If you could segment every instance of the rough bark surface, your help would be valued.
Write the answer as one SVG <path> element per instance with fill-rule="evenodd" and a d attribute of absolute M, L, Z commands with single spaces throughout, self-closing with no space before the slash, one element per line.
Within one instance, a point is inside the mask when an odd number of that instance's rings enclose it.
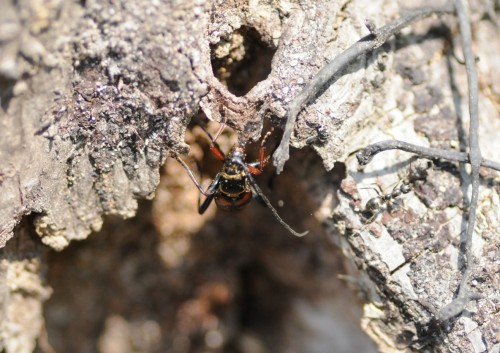
<path fill-rule="evenodd" d="M 388 203 L 373 217 L 365 217 L 364 204 L 380 190 L 386 194 L 412 173 L 407 153 L 384 153 L 362 171 L 355 162 L 354 152 L 370 143 L 393 137 L 426 145 L 466 150 L 467 120 L 465 69 L 451 54 L 460 54 L 456 20 L 451 16 L 423 21 L 356 62 L 300 114 L 292 142 L 296 148 L 312 145 L 321 160 L 311 151 L 295 151 L 280 178 L 272 178 L 272 170 L 259 177 L 259 183 L 285 220 L 299 231 L 311 230 L 306 239 L 293 238 L 257 201 L 239 214 L 222 214 L 211 207 L 202 217 L 196 213 L 197 190 L 178 162 L 167 158 L 169 153 L 184 154 L 190 149 L 192 158 L 203 164 L 203 177 L 214 177 L 221 163 L 209 156 L 207 139 L 197 127 L 187 129 L 189 121 L 202 113 L 211 120 L 224 121 L 238 133 L 225 132 L 218 141 L 225 152 L 237 141 L 248 143 L 259 139 L 265 121 L 282 126 L 288 103 L 327 61 L 369 32 L 364 25 L 366 18 L 381 26 L 405 10 L 397 1 L 186 1 L 43 2 L 38 1 L 0 2 L 0 246 L 1 304 L 0 347 L 6 352 L 163 352 L 374 352 L 376 348 L 358 327 L 371 337 L 380 352 L 438 351 L 447 352 L 499 352 L 499 255 L 500 181 L 497 173 L 483 170 L 478 219 L 474 237 L 475 260 L 472 286 L 483 298 L 469 304 L 466 312 L 443 327 L 433 320 L 435 313 L 452 299 L 461 277 L 460 237 L 467 223 L 467 167 L 450 163 L 434 163 L 426 177 L 412 183 L 413 191 Z M 500 104 L 500 74 L 498 30 L 488 19 L 480 3 L 473 3 L 471 12 L 480 83 L 480 141 L 484 157 L 500 162 L 498 139 Z"/>

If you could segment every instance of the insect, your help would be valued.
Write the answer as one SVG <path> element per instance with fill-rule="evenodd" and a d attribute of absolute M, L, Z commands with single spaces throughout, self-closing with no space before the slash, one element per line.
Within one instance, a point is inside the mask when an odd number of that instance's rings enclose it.
<path fill-rule="evenodd" d="M 410 192 L 412 188 L 408 181 L 404 180 L 401 184 L 396 186 L 390 193 L 385 194 L 381 194 L 368 200 L 365 206 L 365 211 L 370 213 L 374 213 L 374 212 L 379 210 L 384 204 L 388 204 L 403 194 L 406 194 Z"/>
<path fill-rule="evenodd" d="M 211 141 L 210 148 L 215 157 L 223 163 L 222 167 L 205 191 L 191 170 L 183 160 L 177 156 L 175 158 L 181 163 L 188 173 L 190 177 L 199 190 L 206 198 L 199 206 L 198 212 L 202 215 L 214 200 L 218 208 L 224 211 L 230 211 L 241 210 L 251 201 L 252 197 L 256 197 L 266 205 L 272 212 L 278 221 L 290 232 L 294 235 L 300 237 L 306 235 L 308 232 L 299 233 L 292 229 L 279 215 L 277 211 L 272 205 L 269 200 L 263 193 L 253 177 L 263 172 L 263 168 L 267 164 L 269 157 L 265 155 L 265 149 L 264 145 L 271 132 L 267 133 L 262 140 L 259 155 L 259 161 L 249 163 L 245 162 L 245 153 L 244 146 L 240 145 L 235 145 L 227 155 L 222 151 L 216 142 L 216 140 L 226 125 L 222 124 L 214 138 L 209 132 L 204 129 Z"/>
<path fill-rule="evenodd" d="M 426 178 L 428 169 L 433 165 L 430 161 L 420 159 L 410 164 L 410 169 L 406 178 L 402 180 L 395 186 L 391 192 L 382 195 L 378 190 L 375 189 L 378 195 L 368 200 L 365 206 L 364 212 L 373 218 L 378 211 L 385 205 L 389 205 L 393 202 L 395 202 L 397 198 L 404 194 L 408 194 L 413 188 L 415 182 L 419 180 L 423 180 Z"/>

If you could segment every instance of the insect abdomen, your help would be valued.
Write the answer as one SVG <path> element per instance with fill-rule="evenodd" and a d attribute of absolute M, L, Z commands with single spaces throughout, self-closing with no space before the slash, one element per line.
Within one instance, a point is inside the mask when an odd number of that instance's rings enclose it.
<path fill-rule="evenodd" d="M 215 202 L 219 209 L 223 211 L 234 211 L 243 209 L 252 199 L 252 191 L 243 192 L 235 196 L 229 196 L 225 194 L 220 193 L 215 196 Z"/>

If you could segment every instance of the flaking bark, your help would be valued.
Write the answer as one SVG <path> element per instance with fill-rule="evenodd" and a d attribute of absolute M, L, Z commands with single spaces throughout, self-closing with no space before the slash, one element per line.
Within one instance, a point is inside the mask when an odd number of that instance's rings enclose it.
<path fill-rule="evenodd" d="M 45 273 L 47 247 L 59 250 L 101 228 L 104 216 L 134 217 L 139 199 L 152 198 L 160 179 L 159 169 L 170 153 L 182 154 L 188 151 L 184 136 L 188 122 L 200 111 L 212 121 L 225 121 L 245 143 L 259 138 L 265 119 L 283 128 L 289 103 L 326 63 L 367 33 L 366 19 L 381 27 L 405 10 L 394 1 L 369 2 L 364 1 L 216 2 L 191 1 L 145 2 L 138 1 L 69 3 L 53 1 L 40 6 L 35 2 L 1 3 L 0 58 L 1 111 L 0 172 L 0 234 L 2 270 L 2 348 L 7 352 L 32 352 L 37 336 L 43 336 L 42 303 L 50 296 Z M 343 293 L 336 283 L 339 272 L 364 301 L 363 329 L 383 352 L 430 351 L 498 351 L 498 278 L 499 180 L 496 174 L 482 170 L 475 243 L 474 286 L 484 297 L 466 308 L 470 310 L 444 328 L 434 321 L 436 313 L 453 298 L 461 277 L 459 243 L 467 208 L 467 176 L 460 165 L 435 163 L 425 179 L 414 183 L 414 191 L 382 209 L 373 220 L 362 217 L 365 202 L 376 194 L 374 187 L 388 192 L 409 173 L 408 155 L 400 152 L 379 156 L 365 170 L 359 171 L 354 152 L 370 143 L 393 137 L 435 147 L 460 147 L 467 133 L 461 118 L 466 109 L 466 72 L 452 54 L 458 52 L 457 25 L 453 16 L 426 19 L 348 67 L 343 74 L 300 114 L 292 138 L 293 147 L 313 146 L 325 168 L 309 153 L 291 154 L 287 210 L 299 229 L 310 228 L 309 238 L 300 243 L 273 227 L 271 215 L 261 226 L 243 216 L 216 218 L 208 229 L 197 232 L 221 237 L 234 233 L 230 240 L 211 251 L 202 245 L 186 255 L 193 268 L 176 267 L 184 280 L 157 270 L 169 262 L 164 252 L 153 268 L 167 299 L 161 299 L 131 280 L 125 286 L 142 292 L 141 299 L 185 314 L 192 306 L 178 304 L 172 287 L 189 288 L 188 282 L 202 283 L 216 272 L 227 279 L 234 297 L 243 291 L 236 275 L 257 262 L 281 288 L 294 289 L 280 297 L 258 286 L 284 319 L 273 340 L 255 328 L 255 337 L 233 321 L 242 308 L 227 298 L 224 314 L 213 314 L 227 326 L 219 331 L 226 345 L 250 352 L 256 336 L 259 346 L 277 350 L 332 351 L 331 345 L 350 335 L 330 341 L 334 325 L 329 315 L 335 292 Z M 480 142 L 485 158 L 500 162 L 498 141 L 500 96 L 500 66 L 494 63 L 499 51 L 498 29 L 484 17 L 481 4 L 475 4 L 472 21 L 480 84 Z M 212 66 L 215 53 L 238 62 L 238 38 L 251 42 L 256 38 L 234 33 L 241 28 L 253 28 L 273 53 L 270 75 L 237 98 L 215 77 Z M 169 313 L 158 320 L 167 334 L 150 351 L 174 351 L 176 336 L 191 341 L 191 351 L 197 351 L 193 332 L 213 332 L 212 326 L 192 326 Z M 90 314 L 100 328 L 99 318 L 116 328 L 124 324 L 97 311 Z M 187 227 L 176 234 L 182 244 L 191 242 L 192 228 Z M 164 222 L 175 225 L 182 211 L 173 209 Z M 196 293 L 205 300 L 222 300 L 207 289 Z M 100 337 L 100 349 L 105 352 L 111 336 L 104 332 Z M 331 244 L 338 244 L 344 255 L 343 265 L 332 259 L 340 253 Z M 184 191 L 196 188 L 176 173 Z M 227 249 L 236 250 L 235 261 L 226 264 Z M 104 259 L 98 270 L 116 271 Z M 24 307 L 33 319 L 18 320 Z M 89 302 L 98 297 L 90 290 L 84 292 Z M 174 197 L 168 204 L 174 208 L 183 203 Z M 87 313 L 74 305 L 75 317 Z M 197 216 L 184 211 L 189 224 Z M 98 244 L 95 259 L 106 245 Z M 352 351 L 354 338 L 343 351 Z M 355 351 L 371 351 L 368 344 Z M 220 256 L 207 261 L 206 253 Z M 346 177 L 339 181 L 345 163 Z"/>

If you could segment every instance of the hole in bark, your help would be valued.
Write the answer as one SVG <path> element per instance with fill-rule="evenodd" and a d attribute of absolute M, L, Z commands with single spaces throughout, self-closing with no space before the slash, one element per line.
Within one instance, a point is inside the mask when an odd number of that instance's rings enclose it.
<path fill-rule="evenodd" d="M 269 74 L 271 70 L 271 62 L 276 49 L 271 47 L 263 41 L 257 30 L 251 27 L 243 26 L 226 38 L 221 38 L 220 42 L 211 46 L 212 62 L 212 67 L 214 74 L 228 89 L 232 93 L 237 96 L 242 96 L 249 92 L 257 83 L 265 79 Z"/>

